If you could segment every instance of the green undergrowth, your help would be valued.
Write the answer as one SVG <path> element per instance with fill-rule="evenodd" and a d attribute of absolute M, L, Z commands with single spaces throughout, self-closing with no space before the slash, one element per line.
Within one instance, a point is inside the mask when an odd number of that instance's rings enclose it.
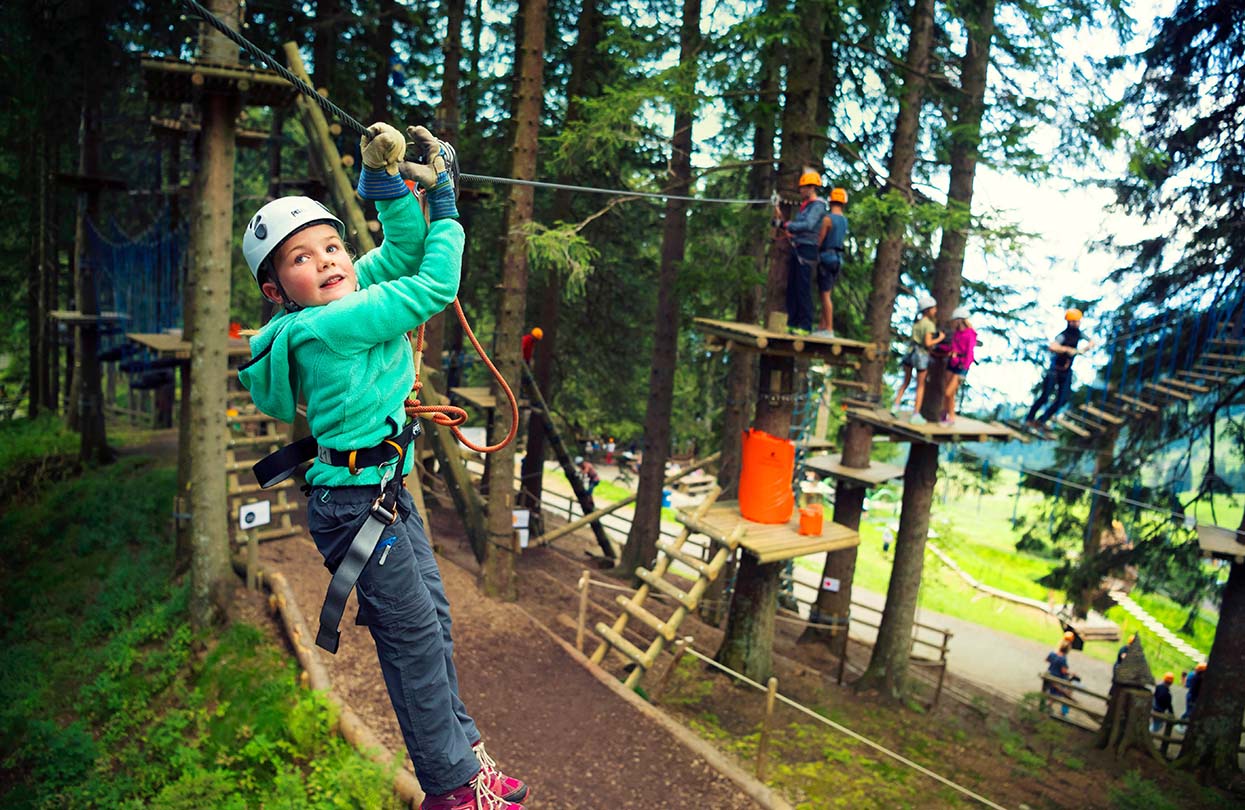
<path fill-rule="evenodd" d="M 0 421 L 0 507 L 5 506 L 11 497 L 19 493 L 37 492 L 49 484 L 76 472 L 78 468 L 79 436 L 66 428 L 61 420 L 53 415 L 47 415 L 36 418 Z"/>
<path fill-rule="evenodd" d="M 396 808 L 390 772 L 362 758 L 333 732 L 333 708 L 318 694 L 298 688 L 296 666 L 254 626 L 234 624 L 212 637 L 196 636 L 187 621 L 188 586 L 171 580 L 172 544 L 167 534 L 167 510 L 175 485 L 175 471 L 136 456 L 56 485 L 39 498 L 0 517 L 0 549 L 6 568 L 0 599 L 4 619 L 0 663 L 0 806 L 17 810 L 28 808 Z"/>

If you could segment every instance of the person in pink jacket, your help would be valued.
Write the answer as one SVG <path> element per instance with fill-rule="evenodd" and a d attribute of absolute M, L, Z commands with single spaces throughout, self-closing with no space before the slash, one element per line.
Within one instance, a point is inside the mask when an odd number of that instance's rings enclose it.
<path fill-rule="evenodd" d="M 947 360 L 947 373 L 945 381 L 944 413 L 942 424 L 951 425 L 955 420 L 955 398 L 962 380 L 967 377 L 969 369 L 974 361 L 974 352 L 977 341 L 977 334 L 970 322 L 968 308 L 960 306 L 953 311 L 950 329 L 952 334 L 950 351 Z"/>

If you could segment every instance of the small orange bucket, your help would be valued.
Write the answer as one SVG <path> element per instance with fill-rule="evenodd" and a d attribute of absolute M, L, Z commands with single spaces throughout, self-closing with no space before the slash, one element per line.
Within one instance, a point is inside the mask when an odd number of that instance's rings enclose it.
<path fill-rule="evenodd" d="M 822 504 L 814 504 L 809 506 L 803 507 L 799 510 L 799 535 L 820 536 L 823 532 L 824 512 Z"/>

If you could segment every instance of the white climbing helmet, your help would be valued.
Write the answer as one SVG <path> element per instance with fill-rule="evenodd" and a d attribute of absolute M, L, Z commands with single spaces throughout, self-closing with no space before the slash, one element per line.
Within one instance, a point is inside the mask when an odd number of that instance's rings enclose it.
<path fill-rule="evenodd" d="M 963 306 L 960 306 L 955 309 L 952 314 L 952 320 L 967 319 L 970 317 L 970 312 L 968 308 Z"/>
<path fill-rule="evenodd" d="M 304 196 L 287 196 L 267 203 L 254 215 L 246 227 L 242 248 L 244 257 L 257 283 L 259 268 L 277 247 L 294 233 L 310 225 L 322 223 L 332 224 L 344 239 L 345 233 L 344 223 L 330 212 L 323 204 Z"/>
<path fill-rule="evenodd" d="M 918 299 L 918 312 L 924 312 L 931 308 L 936 307 L 937 304 L 935 299 L 931 296 L 926 295 Z"/>

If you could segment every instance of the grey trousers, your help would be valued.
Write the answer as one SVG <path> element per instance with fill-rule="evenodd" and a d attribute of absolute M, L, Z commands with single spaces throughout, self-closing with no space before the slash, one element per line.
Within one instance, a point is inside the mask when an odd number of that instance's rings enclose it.
<path fill-rule="evenodd" d="M 449 606 L 441 576 L 421 519 L 408 492 L 402 488 L 398 501 L 399 520 L 385 530 L 356 587 L 359 605 L 357 623 L 368 627 L 374 640 L 384 680 L 420 785 L 430 796 L 445 793 L 467 784 L 481 768 L 472 748 L 481 735 L 458 695 Z M 336 570 L 380 490 L 376 487 L 315 487 L 309 495 L 309 530 L 330 571 Z"/>

